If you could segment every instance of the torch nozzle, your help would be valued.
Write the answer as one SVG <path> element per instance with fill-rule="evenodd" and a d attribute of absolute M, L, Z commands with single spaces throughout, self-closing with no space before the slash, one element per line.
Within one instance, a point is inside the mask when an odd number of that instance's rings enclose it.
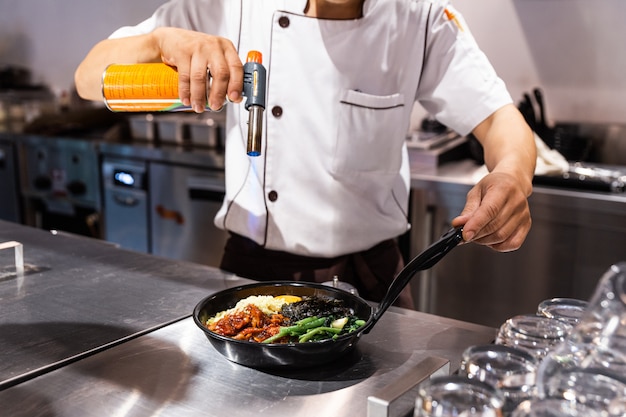
<path fill-rule="evenodd" d="M 244 65 L 244 84 L 243 95 L 247 97 L 245 104 L 245 108 L 249 111 L 247 145 L 247 154 L 251 156 L 258 156 L 261 154 L 263 127 L 263 114 L 265 107 L 266 83 L 266 72 L 265 67 L 261 64 L 262 56 L 260 52 L 251 50 L 248 54 L 247 61 Z"/>
<path fill-rule="evenodd" d="M 252 106 L 247 110 L 249 111 L 247 145 L 247 154 L 250 156 L 258 156 L 261 154 L 261 150 L 263 127 L 263 116 L 264 108 L 260 106 Z"/>

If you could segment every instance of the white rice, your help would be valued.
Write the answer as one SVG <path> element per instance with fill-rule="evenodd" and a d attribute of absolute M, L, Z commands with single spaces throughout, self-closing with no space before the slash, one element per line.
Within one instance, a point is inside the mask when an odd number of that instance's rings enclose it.
<path fill-rule="evenodd" d="M 207 320 L 207 326 L 229 314 L 235 313 L 244 310 L 246 306 L 252 304 L 259 308 L 264 313 L 268 315 L 279 313 L 282 306 L 287 302 L 283 299 L 268 295 L 260 295 L 258 296 L 250 296 L 241 300 L 232 308 L 218 313 L 213 317 Z"/>

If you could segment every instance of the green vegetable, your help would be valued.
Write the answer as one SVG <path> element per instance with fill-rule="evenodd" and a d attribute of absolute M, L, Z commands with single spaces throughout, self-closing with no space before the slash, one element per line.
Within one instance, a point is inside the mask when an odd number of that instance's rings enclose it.
<path fill-rule="evenodd" d="M 311 317 L 300 320 L 294 326 L 281 327 L 277 334 L 266 339 L 261 343 L 272 343 L 285 337 L 297 337 L 299 342 L 305 342 L 323 340 L 337 337 L 342 334 L 353 332 L 357 330 L 366 322 L 353 316 L 336 319 L 332 316 L 326 317 Z"/>
<path fill-rule="evenodd" d="M 349 323 L 345 328 L 345 333 L 349 333 L 357 330 L 364 325 L 365 325 L 365 321 L 361 319 L 354 319 L 349 322 Z"/>
<path fill-rule="evenodd" d="M 301 320 L 297 322 L 294 326 L 282 327 L 279 332 L 275 335 L 266 339 L 261 343 L 271 343 L 284 337 L 289 336 L 299 336 L 305 333 L 309 329 L 319 327 L 325 324 L 326 318 L 309 317 Z"/>
<path fill-rule="evenodd" d="M 307 342 L 314 338 L 318 335 L 323 334 L 322 340 L 328 338 L 326 333 L 337 334 L 341 332 L 341 329 L 330 327 L 316 327 L 318 328 L 311 329 L 304 334 L 299 337 L 298 342 Z"/>

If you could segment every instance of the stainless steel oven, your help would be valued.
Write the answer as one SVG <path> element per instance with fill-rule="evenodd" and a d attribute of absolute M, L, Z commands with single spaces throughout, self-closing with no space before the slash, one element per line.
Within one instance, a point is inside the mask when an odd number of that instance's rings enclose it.
<path fill-rule="evenodd" d="M 103 201 L 105 239 L 119 244 L 123 247 L 173 259 L 195 262 L 217 267 L 220 262 L 228 234 L 214 225 L 214 218 L 222 203 L 225 191 L 224 166 L 224 115 L 211 113 L 200 118 L 191 114 L 170 115 L 165 118 L 132 118 L 130 125 L 131 138 L 125 137 L 118 141 L 100 142 L 101 164 L 104 195 Z M 145 132 L 158 133 L 151 137 Z"/>
<path fill-rule="evenodd" d="M 213 222 L 215 216 L 221 205 L 225 193 L 224 174 L 223 169 L 211 169 L 156 162 L 150 162 L 149 167 L 149 175 L 151 250 L 153 254 L 175 259 L 186 260 L 214 266 L 219 266 L 225 242 L 228 236 L 226 232 L 216 227 Z"/>
<path fill-rule="evenodd" d="M 97 145 L 94 141 L 75 138 L 54 137 L 35 135 L 20 135 L 17 141 L 20 164 L 20 177 L 24 220 L 25 224 L 49 230 L 56 229 L 82 235 L 100 238 L 100 208 L 101 208 Z"/>
<path fill-rule="evenodd" d="M 146 253 L 150 252 L 149 241 L 148 200 L 147 187 L 148 182 L 147 173 L 147 162 L 142 160 L 134 160 L 103 157 L 102 164 L 103 198 L 104 205 L 103 214 L 103 226 L 104 239 L 117 244 L 125 248 Z"/>

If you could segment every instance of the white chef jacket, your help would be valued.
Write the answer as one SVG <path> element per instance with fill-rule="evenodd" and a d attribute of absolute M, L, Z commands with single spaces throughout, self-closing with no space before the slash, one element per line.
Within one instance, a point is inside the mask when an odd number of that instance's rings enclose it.
<path fill-rule="evenodd" d="M 332 257 L 367 249 L 384 240 L 400 235 L 409 229 L 407 215 L 410 175 L 405 142 L 413 104 L 417 100 L 441 122 L 465 135 L 497 109 L 512 101 L 503 83 L 476 44 L 462 17 L 446 0 L 365 0 L 362 19 L 331 20 L 306 17 L 303 12 L 308 0 L 172 0 L 159 8 L 152 17 L 136 26 L 118 29 L 111 38 L 149 32 L 158 26 L 175 26 L 227 37 L 235 44 L 243 63 L 249 50 L 260 50 L 267 73 L 267 104 L 265 113 L 262 156 L 250 158 L 246 153 L 248 115 L 243 104 L 231 104 L 227 111 L 226 176 L 226 197 L 214 221 L 218 227 L 246 236 L 266 248 L 309 256 Z"/>

